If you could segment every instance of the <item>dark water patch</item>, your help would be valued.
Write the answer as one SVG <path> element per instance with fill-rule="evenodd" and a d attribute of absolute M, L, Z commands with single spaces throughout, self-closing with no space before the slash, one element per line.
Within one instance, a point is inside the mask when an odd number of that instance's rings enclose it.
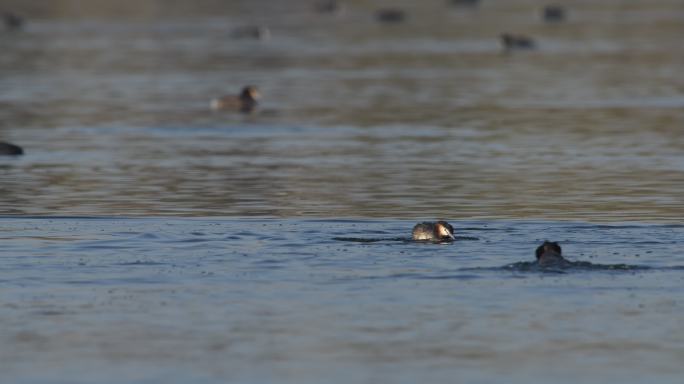
<path fill-rule="evenodd" d="M 507 228 L 503 228 L 489 227 L 486 226 L 482 227 L 463 227 L 455 228 L 455 231 L 504 231 L 508 231 L 511 229 Z"/>
<path fill-rule="evenodd" d="M 159 237 L 159 235 L 154 233 L 141 233 L 136 235 L 137 238 L 145 240 L 150 239 L 148 240 L 154 239 L 158 239 Z"/>
<path fill-rule="evenodd" d="M 185 239 L 179 239 L 172 242 L 177 243 L 203 243 L 215 241 L 217 241 L 220 239 L 202 238 L 187 238 Z"/>
<path fill-rule="evenodd" d="M 506 265 L 499 268 L 505 270 L 525 272 L 542 272 L 561 273 L 578 271 L 638 271 L 651 270 L 651 267 L 640 265 L 618 264 L 596 264 L 594 263 L 581 261 L 575 262 L 570 261 L 568 264 L 561 266 L 541 266 L 536 262 L 519 262 Z"/>
<path fill-rule="evenodd" d="M 126 262 L 116 263 L 113 265 L 124 266 L 155 266 L 170 265 L 172 264 L 162 262 L 152 261 L 146 261 L 136 260 L 138 261 Z"/>
<path fill-rule="evenodd" d="M 433 382 L 447 382 L 472 364 L 523 366 L 536 372 L 549 364 L 561 368 L 570 363 L 572 369 L 562 373 L 572 377 L 587 369 L 604 379 L 604 363 L 598 368 L 582 359 L 567 360 L 566 348 L 557 347 L 591 339 L 609 345 L 610 353 L 589 343 L 581 352 L 591 360 L 632 361 L 627 371 L 657 375 L 661 367 L 675 370 L 679 365 L 671 350 L 681 335 L 682 306 L 677 302 L 684 293 L 684 256 L 680 251 L 684 233 L 655 224 L 605 231 L 590 223 L 460 220 L 454 226 L 468 228 L 480 241 L 456 241 L 446 246 L 420 245 L 403 235 L 418 220 L 325 220 L 217 218 L 161 218 L 96 220 L 45 220 L 15 218 L 2 220 L 4 249 L 0 251 L 3 289 L 0 322 L 0 339 L 9 341 L 4 351 L 11 372 L 31 372 L 36 363 L 52 365 L 51 374 L 70 379 L 80 374 L 85 363 L 109 367 L 169 364 L 170 371 L 189 360 L 183 371 L 195 375 L 211 370 L 227 382 L 236 377 L 220 372 L 281 366 L 301 382 L 319 382 L 329 375 L 328 366 L 369 373 L 368 382 L 378 373 L 378 355 L 394 364 L 381 377 L 390 377 L 400 362 L 402 374 L 397 381 L 423 382 L 427 373 L 440 368 L 445 373 Z M 570 268 L 540 270 L 530 261 L 542 238 L 562 239 L 563 252 L 593 263 L 573 262 Z M 49 336 L 48 349 L 14 341 L 11 336 L 26 329 Z M 672 346 L 665 352 L 622 348 L 621 340 L 635 340 Z M 231 344 L 218 352 L 206 348 L 220 334 Z M 313 381 L 304 376 L 323 363 L 325 371 Z M 97 371 L 90 382 L 110 382 L 109 376 Z M 275 376 L 241 382 L 279 382 Z M 488 381 L 477 369 L 467 376 Z M 520 357 L 520 350 L 534 357 L 534 363 Z M 490 350 L 493 341 L 498 347 L 486 355 L 477 351 Z M 446 360 L 450 350 L 464 351 Z M 181 245 L 185 240 L 210 240 Z M 558 372 L 554 370 L 547 376 L 551 381 Z M 502 230 L 483 231 L 483 226 Z M 500 378 L 511 378 L 508 370 Z M 138 237 L 141 232 L 156 236 Z M 117 244 L 135 249 L 118 249 Z"/>
<path fill-rule="evenodd" d="M 383 242 L 398 242 L 405 243 L 412 242 L 412 239 L 402 238 L 367 238 L 345 237 L 333 237 L 332 240 L 346 242 L 368 243 Z"/>
<path fill-rule="evenodd" d="M 128 250 L 135 249 L 139 247 L 139 245 L 127 245 L 115 242 L 114 240 L 110 242 L 101 244 L 94 243 L 96 244 L 80 244 L 77 249 L 81 251 L 102 250 Z"/>
<path fill-rule="evenodd" d="M 124 277 L 114 278 L 92 279 L 67 280 L 63 281 L 63 284 L 75 286 L 124 286 L 128 284 L 143 285 L 153 285 L 168 282 L 167 280 L 158 277 L 146 276 L 140 277 Z M 157 270 L 156 274 L 162 274 L 165 272 Z"/>

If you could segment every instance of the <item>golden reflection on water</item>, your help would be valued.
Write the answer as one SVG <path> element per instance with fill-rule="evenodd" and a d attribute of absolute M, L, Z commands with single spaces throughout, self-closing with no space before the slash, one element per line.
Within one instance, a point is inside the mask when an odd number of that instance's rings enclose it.
<path fill-rule="evenodd" d="M 301 216 L 549 218 L 591 220 L 679 220 L 683 214 L 684 142 L 679 133 L 684 118 L 684 82 L 678 74 L 684 63 L 681 45 L 683 6 L 666 0 L 572 4 L 567 23 L 546 26 L 537 17 L 542 1 L 490 1 L 475 9 L 452 9 L 441 3 L 401 2 L 411 16 L 404 25 L 380 25 L 372 19 L 373 1 L 350 1 L 347 14 L 334 18 L 312 12 L 310 2 L 245 1 L 227 2 L 204 1 L 171 6 L 157 2 L 6 2 L 30 17 L 25 31 L 0 35 L 4 55 L 0 63 L 0 138 L 24 146 L 25 157 L 0 160 L 0 214 Z M 250 116 L 209 111 L 210 98 L 238 90 L 247 83 L 258 85 L 264 97 L 261 113 Z M 539 40 L 539 51 L 502 54 L 497 38 L 503 30 L 529 34 Z M 230 29 L 251 22 L 268 25 L 273 35 L 268 41 L 231 40 Z"/>

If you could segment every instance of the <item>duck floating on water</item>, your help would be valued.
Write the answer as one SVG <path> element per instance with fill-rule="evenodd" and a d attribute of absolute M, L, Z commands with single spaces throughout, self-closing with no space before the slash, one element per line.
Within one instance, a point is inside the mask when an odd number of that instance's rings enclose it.
<path fill-rule="evenodd" d="M 412 233 L 412 240 L 445 241 L 455 240 L 454 233 L 454 227 L 445 221 L 438 221 L 436 222 L 424 222 L 416 224 L 413 228 Z"/>
<path fill-rule="evenodd" d="M 250 113 L 255 109 L 261 96 L 258 90 L 255 86 L 244 86 L 239 95 L 228 95 L 213 99 L 211 102 L 211 108 L 214 110 L 230 110 L 239 111 L 245 113 Z"/>

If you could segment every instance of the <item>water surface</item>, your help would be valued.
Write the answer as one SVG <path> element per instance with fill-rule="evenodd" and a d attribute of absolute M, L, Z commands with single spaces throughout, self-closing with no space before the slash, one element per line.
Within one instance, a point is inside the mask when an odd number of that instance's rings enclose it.
<path fill-rule="evenodd" d="M 560 382 L 681 383 L 684 339 L 682 314 L 684 182 L 684 87 L 683 68 L 684 3 L 673 0 L 568 1 L 568 21 L 551 25 L 540 21 L 541 0 L 482 0 L 480 7 L 452 7 L 445 1 L 391 1 L 349 0 L 343 15 L 320 15 L 309 0 L 149 1 L 4 0 L 1 6 L 28 16 L 24 31 L 0 31 L 0 139 L 24 146 L 26 156 L 0 159 L 0 359 L 3 380 L 18 383 L 275 383 Z M 264 97 L 255 115 L 210 111 L 210 98 L 237 91 L 246 84 L 258 85 Z M 451 244 L 420 244 L 406 241 L 415 222 L 440 218 L 452 222 L 462 240 Z M 560 242 L 568 258 L 592 266 L 558 271 L 528 268 L 535 248 L 546 239 Z M 538 41 L 537 51 L 503 54 L 497 38 L 503 32 L 528 34 Z M 373 19 L 375 9 L 389 5 L 405 8 L 407 22 L 384 26 Z M 233 28 L 252 24 L 268 26 L 270 40 L 232 39 Z"/>
<path fill-rule="evenodd" d="M 388 220 L 167 219 L 2 218 L 3 267 L 0 298 L 0 353 L 4 377 L 16 382 L 236 382 L 249 383 L 382 382 L 451 381 L 455 377 L 468 382 L 549 380 L 568 383 L 616 380 L 627 382 L 679 382 L 684 348 L 682 290 L 684 258 L 680 251 L 684 236 L 684 227 L 672 225 L 596 225 L 579 223 L 515 221 L 454 221 L 460 235 L 479 238 L 447 244 L 412 243 L 395 238 L 408 237 L 413 222 Z M 546 272 L 501 268 L 515 262 L 533 260 L 535 246 L 547 237 L 561 242 L 568 259 L 606 265 L 623 264 L 650 269 L 612 270 L 603 268 Z M 386 240 L 369 243 L 333 240 L 341 234 L 361 238 Z"/>
<path fill-rule="evenodd" d="M 331 217 L 429 217 L 566 219 L 592 221 L 678 221 L 684 213 L 682 196 L 684 84 L 678 74 L 684 62 L 680 41 L 684 31 L 682 3 L 667 0 L 580 2 L 568 7 L 568 22 L 550 25 L 540 21 L 539 10 L 545 1 L 485 1 L 477 8 L 450 7 L 444 2 L 395 2 L 410 14 L 405 24 L 381 25 L 371 15 L 382 3 L 350 0 L 345 15 L 318 15 L 309 1 L 273 1 L 197 2 L 194 6 L 131 2 L 112 4 L 57 1 L 53 8 L 16 4 L 17 9 L 36 14 L 23 32 L 0 34 L 0 89 L 0 138 L 24 145 L 28 155 L 0 163 L 0 212 L 7 214 Z M 237 91 L 245 84 L 257 84 L 264 96 L 259 114 L 211 113 L 209 99 Z M 497 37 L 504 31 L 528 34 L 538 40 L 538 51 L 503 55 Z M 231 38 L 231 29 L 250 24 L 268 25 L 272 38 L 262 41 Z"/>

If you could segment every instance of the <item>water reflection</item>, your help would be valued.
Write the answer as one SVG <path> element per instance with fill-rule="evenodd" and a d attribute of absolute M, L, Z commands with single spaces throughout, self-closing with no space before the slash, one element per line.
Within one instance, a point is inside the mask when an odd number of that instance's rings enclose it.
<path fill-rule="evenodd" d="M 345 13 L 334 18 L 316 12 L 313 2 L 241 1 L 205 1 L 189 4 L 60 1 L 31 6 L 9 1 L 20 13 L 32 16 L 24 31 L 0 35 L 0 88 L 0 139 L 23 145 L 29 155 L 17 160 L 2 159 L 0 213 L 50 214 L 213 215 L 552 218 L 594 220 L 679 220 L 684 212 L 681 194 L 684 143 L 678 131 L 683 119 L 684 85 L 677 78 L 683 60 L 679 52 L 682 6 L 666 1 L 575 3 L 568 21 L 549 26 L 539 18 L 542 2 L 484 2 L 477 7 L 454 7 L 444 4 L 396 3 L 411 15 L 402 23 L 382 26 L 374 20 L 374 2 L 348 1 Z M 210 111 L 209 101 L 248 84 L 257 84 L 264 97 L 261 112 L 248 116 Z M 537 51 L 503 55 L 497 38 L 504 30 L 531 35 L 540 43 Z M 246 24 L 267 25 L 272 37 L 265 41 L 231 38 L 231 31 Z"/>

